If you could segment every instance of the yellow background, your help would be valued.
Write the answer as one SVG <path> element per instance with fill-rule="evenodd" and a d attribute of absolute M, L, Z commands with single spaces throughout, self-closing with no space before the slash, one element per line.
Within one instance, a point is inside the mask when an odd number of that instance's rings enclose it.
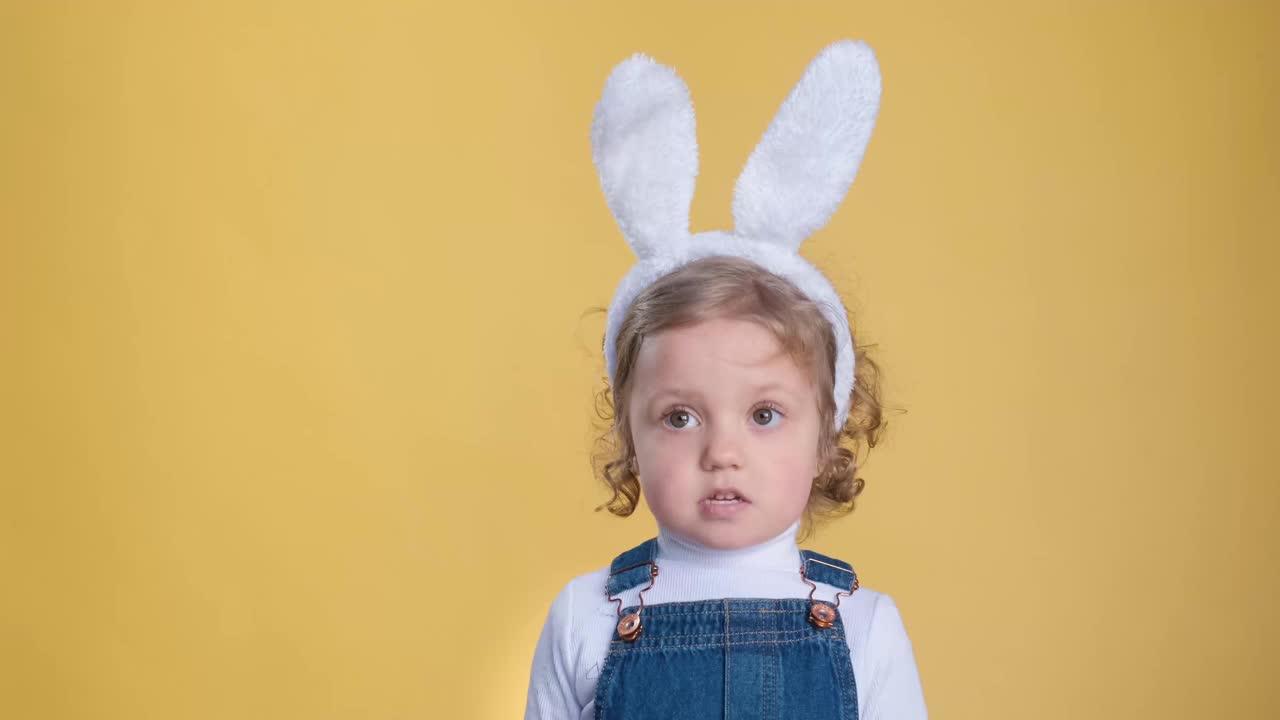
<path fill-rule="evenodd" d="M 690 85 L 698 113 L 702 164 L 692 229 L 727 228 L 732 181 L 782 99 L 818 49 L 841 37 L 865 38 L 878 52 L 885 88 L 879 123 L 851 196 L 805 250 L 843 288 L 863 341 L 878 343 L 892 415 L 885 442 L 870 455 L 861 509 L 820 532 L 811 545 L 854 562 L 868 586 L 892 594 L 903 611 L 934 718 L 1277 718 L 1277 475 L 1275 465 L 1280 169 L 1280 9 L 1264 2 L 796 3 L 56 2 L 7 0 L 0 8 L 0 710 L 4 718 L 507 718 L 521 715 L 530 657 L 547 606 L 563 584 L 655 531 L 648 516 L 622 521 L 591 510 L 602 499 L 587 462 L 602 320 L 586 310 L 604 305 L 633 259 L 609 216 L 589 157 L 589 118 L 610 67 L 636 50 L 676 67 Z"/>

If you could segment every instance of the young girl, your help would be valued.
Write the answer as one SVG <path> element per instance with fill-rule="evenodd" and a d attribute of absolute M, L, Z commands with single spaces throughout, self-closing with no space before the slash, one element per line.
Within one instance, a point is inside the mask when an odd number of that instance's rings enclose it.
<path fill-rule="evenodd" d="M 801 242 L 826 222 L 851 185 L 874 125 L 880 94 L 879 66 L 867 45 L 845 41 L 828 47 L 811 63 L 747 163 L 734 192 L 734 232 L 687 233 L 697 160 L 692 108 L 685 85 L 672 71 L 639 54 L 614 69 L 596 111 L 592 129 L 593 153 L 610 208 L 640 261 L 623 280 L 609 309 L 604 343 L 613 407 L 612 448 L 600 473 L 613 492 L 608 509 L 621 516 L 632 514 L 642 491 L 660 529 L 657 537 L 616 556 L 609 566 L 570 581 L 553 603 L 534 655 L 525 718 L 648 720 L 662 718 L 924 718 L 926 713 L 910 642 L 893 600 L 860 585 L 849 563 L 796 547 L 801 522 L 850 511 L 861 487 L 853 454 L 840 440 L 873 443 L 880 419 L 875 367 L 856 351 L 843 302 L 824 276 L 796 253 Z"/>

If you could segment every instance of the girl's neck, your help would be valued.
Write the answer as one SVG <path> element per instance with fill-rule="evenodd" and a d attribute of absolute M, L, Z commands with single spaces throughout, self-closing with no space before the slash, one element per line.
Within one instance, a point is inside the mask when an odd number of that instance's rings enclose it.
<path fill-rule="evenodd" d="M 798 520 L 776 536 L 752 546 L 728 550 L 712 548 L 681 536 L 660 526 L 658 535 L 659 559 L 663 561 L 694 564 L 712 567 L 768 569 L 798 569 L 800 561 L 796 541 L 799 524 Z"/>

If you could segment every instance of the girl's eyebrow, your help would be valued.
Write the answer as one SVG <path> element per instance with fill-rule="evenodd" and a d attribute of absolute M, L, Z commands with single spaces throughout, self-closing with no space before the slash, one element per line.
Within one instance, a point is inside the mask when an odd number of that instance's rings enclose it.
<path fill-rule="evenodd" d="M 753 392 L 759 394 L 777 392 L 789 393 L 790 389 L 785 384 L 774 382 L 770 382 L 753 388 Z"/>
<path fill-rule="evenodd" d="M 651 396 L 651 401 L 656 402 L 670 396 L 679 398 L 692 397 L 698 399 L 702 399 L 701 393 L 696 390 L 674 387 L 669 388 L 661 388 Z"/>
<path fill-rule="evenodd" d="M 651 397 L 651 401 L 656 402 L 670 396 L 681 398 L 692 398 L 696 400 L 703 400 L 702 392 L 694 389 L 673 386 L 659 388 Z M 750 394 L 759 395 L 773 393 L 792 394 L 790 389 L 786 384 L 775 382 L 767 382 L 749 389 Z"/>

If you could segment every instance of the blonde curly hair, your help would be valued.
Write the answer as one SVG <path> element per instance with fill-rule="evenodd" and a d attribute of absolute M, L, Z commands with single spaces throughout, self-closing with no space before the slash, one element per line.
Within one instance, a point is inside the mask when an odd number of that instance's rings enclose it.
<path fill-rule="evenodd" d="M 819 417 L 828 419 L 836 412 L 833 394 L 836 342 L 830 326 L 818 305 L 786 280 L 749 261 L 740 258 L 716 256 L 697 260 L 659 279 L 635 299 L 622 322 L 617 340 L 617 361 L 614 386 L 606 384 L 596 395 L 596 413 L 605 424 L 592 456 L 595 473 L 613 495 L 597 508 L 622 517 L 632 515 L 639 503 L 641 490 L 628 420 L 627 398 L 635 362 L 644 338 L 667 329 L 686 326 L 717 317 L 751 320 L 770 330 L 799 367 L 811 370 L 817 393 Z M 865 479 L 858 477 L 858 454 L 865 444 L 867 452 L 876 445 L 886 424 L 881 400 L 880 369 L 867 352 L 870 346 L 858 346 L 854 335 L 855 377 L 848 416 L 838 433 L 830 422 L 820 423 L 818 474 L 813 480 L 804 515 L 805 535 L 817 520 L 848 515 L 865 486 Z"/>

